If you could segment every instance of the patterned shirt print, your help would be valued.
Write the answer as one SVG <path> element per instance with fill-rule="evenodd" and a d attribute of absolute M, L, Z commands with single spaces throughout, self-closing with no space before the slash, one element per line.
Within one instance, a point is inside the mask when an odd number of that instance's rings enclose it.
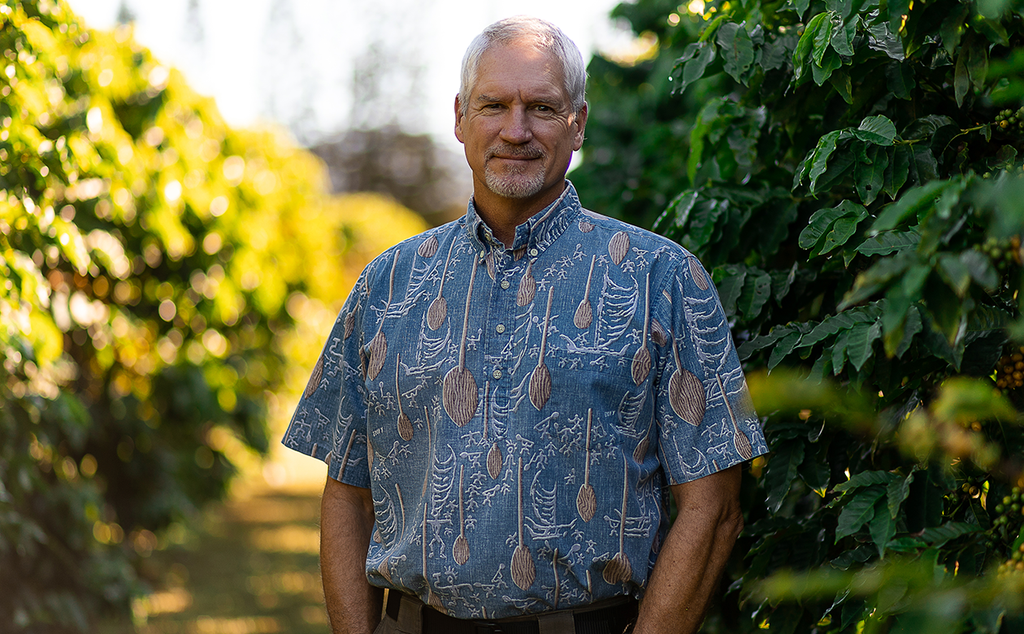
<path fill-rule="evenodd" d="M 404 591 L 457 618 L 500 618 L 587 604 L 623 594 L 641 596 L 668 527 L 665 486 L 700 478 L 768 452 L 717 293 L 702 265 L 682 247 L 657 235 L 583 209 L 570 183 L 559 200 L 518 227 L 511 249 L 496 241 L 471 204 L 462 218 L 396 245 L 367 266 L 341 311 L 283 440 L 284 445 L 328 462 L 330 477 L 372 490 L 376 522 L 366 561 L 371 584 Z"/>

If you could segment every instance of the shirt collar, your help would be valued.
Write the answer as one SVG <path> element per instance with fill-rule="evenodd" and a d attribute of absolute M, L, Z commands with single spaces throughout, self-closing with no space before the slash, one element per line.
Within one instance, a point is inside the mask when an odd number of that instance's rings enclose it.
<path fill-rule="evenodd" d="M 551 245 L 580 214 L 582 209 L 577 193 L 571 182 L 566 181 L 566 186 L 559 198 L 547 207 L 533 215 L 525 222 L 517 226 L 511 250 L 515 251 L 528 248 L 541 252 Z M 471 240 L 481 249 L 504 248 L 503 244 L 494 237 L 491 230 L 477 212 L 473 198 L 471 198 L 464 218 L 467 231 Z"/>

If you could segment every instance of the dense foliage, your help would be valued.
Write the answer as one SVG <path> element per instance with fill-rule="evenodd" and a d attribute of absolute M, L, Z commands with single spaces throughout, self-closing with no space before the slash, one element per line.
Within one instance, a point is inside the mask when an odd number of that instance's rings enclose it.
<path fill-rule="evenodd" d="M 746 487 L 747 527 L 733 558 L 723 602 L 708 620 L 707 632 L 1016 632 L 1024 629 L 1024 579 L 1022 518 L 1024 338 L 1021 304 L 1024 215 L 1024 9 L 1019 2 L 939 0 L 722 0 L 681 6 L 662 0 L 641 0 L 615 9 L 653 48 L 634 64 L 595 58 L 591 64 L 591 117 L 586 162 L 572 174 L 587 206 L 652 226 L 692 250 L 713 270 L 773 450 L 765 465 L 756 462 Z"/>
<path fill-rule="evenodd" d="M 156 548 L 181 537 L 196 508 L 222 495 L 239 457 L 268 448 L 267 406 L 302 388 L 299 365 L 311 366 L 325 328 L 364 262 L 379 248 L 422 227 L 422 223 L 393 203 L 374 197 L 328 198 L 323 164 L 274 133 L 234 131 L 224 124 L 212 103 L 188 90 L 178 73 L 163 66 L 133 42 L 128 28 L 109 34 L 85 30 L 62 2 L 2 0 L 0 8 L 0 208 L 0 631 L 9 632 L 87 631 L 94 616 L 106 609 L 127 610 L 140 585 L 137 565 Z"/>

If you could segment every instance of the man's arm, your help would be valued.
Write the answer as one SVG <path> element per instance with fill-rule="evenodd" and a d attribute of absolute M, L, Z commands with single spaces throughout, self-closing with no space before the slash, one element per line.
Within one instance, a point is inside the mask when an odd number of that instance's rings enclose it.
<path fill-rule="evenodd" d="M 372 498 L 369 489 L 348 485 L 327 476 L 321 507 L 320 565 L 328 614 L 334 634 L 370 634 L 380 621 L 384 591 L 368 584 L 365 572 L 366 557 L 374 521 Z"/>
<path fill-rule="evenodd" d="M 671 488 L 679 511 L 659 555 L 640 608 L 635 634 L 648 634 L 666 632 L 690 634 L 697 631 L 737 537 L 744 525 L 739 503 L 739 493 L 742 473 L 740 464 L 711 475 Z"/>

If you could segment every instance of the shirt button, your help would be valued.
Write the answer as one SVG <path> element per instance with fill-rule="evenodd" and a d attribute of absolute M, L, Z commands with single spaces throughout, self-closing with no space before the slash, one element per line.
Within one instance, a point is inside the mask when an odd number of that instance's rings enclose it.
<path fill-rule="evenodd" d="M 502 376 L 502 371 L 499 369 L 495 369 L 492 375 L 494 379 L 500 379 Z"/>
<path fill-rule="evenodd" d="M 511 286 L 508 280 L 502 280 L 501 284 L 501 288 L 503 289 L 507 289 Z"/>
<path fill-rule="evenodd" d="M 538 250 L 534 248 L 531 248 L 529 251 L 529 255 L 535 257 L 539 254 Z"/>
<path fill-rule="evenodd" d="M 500 334 L 505 332 L 505 326 L 502 324 L 498 324 L 496 327 L 496 331 Z"/>

